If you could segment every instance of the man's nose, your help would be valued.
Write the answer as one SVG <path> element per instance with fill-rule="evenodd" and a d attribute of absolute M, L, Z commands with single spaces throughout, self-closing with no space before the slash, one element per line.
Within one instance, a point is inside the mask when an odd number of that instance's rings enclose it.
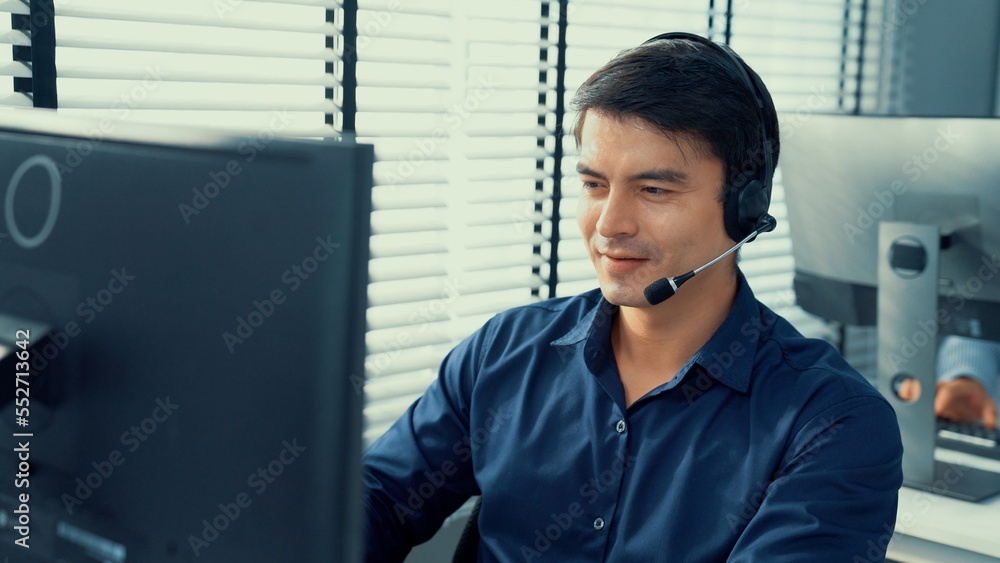
<path fill-rule="evenodd" d="M 633 236 L 636 232 L 636 211 L 634 197 L 626 190 L 612 187 L 603 203 L 596 227 L 598 234 L 603 237 L 609 239 L 624 236 Z"/>

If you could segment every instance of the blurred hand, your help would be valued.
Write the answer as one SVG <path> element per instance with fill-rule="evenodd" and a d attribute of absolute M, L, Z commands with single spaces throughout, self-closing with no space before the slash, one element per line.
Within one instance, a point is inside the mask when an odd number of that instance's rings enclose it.
<path fill-rule="evenodd" d="M 920 381 L 911 377 L 901 381 L 896 391 L 898 397 L 904 401 L 909 402 L 914 402 L 918 400 L 921 394 L 921 388 Z"/>
<path fill-rule="evenodd" d="M 937 383 L 935 402 L 935 413 L 938 417 L 958 422 L 971 423 L 981 423 L 988 428 L 997 428 L 997 405 L 989 396 L 988 392 L 979 381 L 966 377 L 958 377 L 949 381 Z"/>

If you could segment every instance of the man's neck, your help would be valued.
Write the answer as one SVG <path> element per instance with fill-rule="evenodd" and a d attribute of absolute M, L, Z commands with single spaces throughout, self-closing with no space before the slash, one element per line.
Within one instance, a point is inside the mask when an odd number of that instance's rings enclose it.
<path fill-rule="evenodd" d="M 612 328 L 612 343 L 619 366 L 630 366 L 633 372 L 644 373 L 647 378 L 656 372 L 668 378 L 694 355 L 711 337 L 724 321 L 733 305 L 737 288 L 737 279 L 732 270 L 721 268 L 715 271 L 707 271 L 691 279 L 672 297 L 658 306 L 642 308 L 621 307 Z M 629 376 L 623 371 L 623 378 Z"/>

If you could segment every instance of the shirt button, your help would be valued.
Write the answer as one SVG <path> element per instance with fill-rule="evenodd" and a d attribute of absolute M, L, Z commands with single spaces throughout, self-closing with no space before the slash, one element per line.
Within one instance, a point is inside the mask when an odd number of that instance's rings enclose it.
<path fill-rule="evenodd" d="M 601 518 L 599 517 L 594 520 L 593 525 L 594 529 L 598 531 L 602 530 L 605 525 L 605 521 Z"/>
<path fill-rule="evenodd" d="M 620 419 L 617 423 L 615 429 L 616 427 L 616 431 L 620 434 L 625 432 L 626 428 L 626 424 L 624 420 L 625 419 Z"/>

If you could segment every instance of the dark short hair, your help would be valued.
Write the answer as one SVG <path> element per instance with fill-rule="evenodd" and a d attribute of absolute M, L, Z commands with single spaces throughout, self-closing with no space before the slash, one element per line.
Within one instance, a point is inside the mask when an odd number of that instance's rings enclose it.
<path fill-rule="evenodd" d="M 764 135 L 771 138 L 773 166 L 777 165 L 779 147 L 777 118 L 770 96 L 754 71 L 745 65 L 749 75 L 761 85 L 765 107 L 761 113 L 757 108 L 756 95 L 738 74 L 731 61 L 710 46 L 686 39 L 666 39 L 651 42 L 623 51 L 589 77 L 577 91 L 570 106 L 578 112 L 574 133 L 578 146 L 587 110 L 595 110 L 619 119 L 638 118 L 658 128 L 668 137 L 687 140 L 697 149 L 705 149 L 722 161 L 726 174 L 726 185 L 720 198 L 724 201 L 749 180 L 760 176 L 764 165 Z M 765 128 L 761 128 L 762 112 Z"/>

